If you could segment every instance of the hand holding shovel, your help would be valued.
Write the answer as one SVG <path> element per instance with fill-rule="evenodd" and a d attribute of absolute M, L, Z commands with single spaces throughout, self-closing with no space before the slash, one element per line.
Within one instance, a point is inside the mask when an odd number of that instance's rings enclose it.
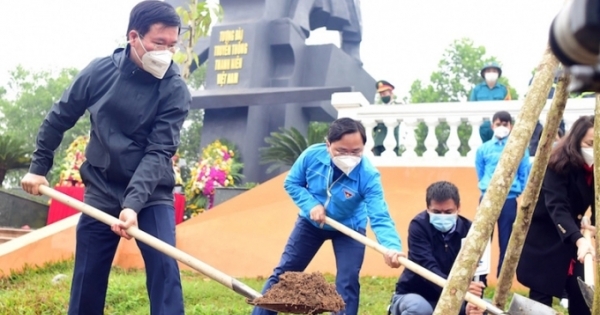
<path fill-rule="evenodd" d="M 588 217 L 584 216 L 581 221 L 583 231 L 582 233 L 585 239 L 589 244 L 591 250 L 583 253 L 581 253 L 584 257 L 583 256 L 584 272 L 584 281 L 579 277 L 577 278 L 578 284 L 583 296 L 587 306 L 592 310 L 594 295 L 594 285 L 595 281 L 593 267 L 593 248 L 591 245 L 591 231 L 596 229 L 591 225 Z M 580 255 L 578 250 L 578 257 Z"/>
<path fill-rule="evenodd" d="M 136 226 L 130 226 L 126 231 L 128 235 L 175 259 L 214 280 L 235 292 L 247 298 L 249 304 L 259 306 L 263 308 L 277 312 L 292 312 L 298 314 L 303 314 L 316 313 L 309 306 L 303 305 L 293 305 L 282 303 L 253 303 L 253 301 L 262 296 L 260 293 L 238 280 L 180 250 L 149 234 L 141 230 Z M 39 185 L 39 191 L 40 193 L 73 208 L 110 226 L 122 224 L 122 221 L 102 211 L 44 185 Z"/>

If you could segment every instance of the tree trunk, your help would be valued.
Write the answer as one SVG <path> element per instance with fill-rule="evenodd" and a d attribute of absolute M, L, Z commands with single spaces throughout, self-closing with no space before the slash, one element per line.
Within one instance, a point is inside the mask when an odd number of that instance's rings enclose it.
<path fill-rule="evenodd" d="M 535 156 L 535 160 L 529 176 L 527 185 L 523 193 L 522 197 L 504 259 L 494 296 L 493 303 L 496 307 L 503 309 L 508 299 L 513 280 L 533 214 L 536 205 L 555 137 L 559 128 L 560 121 L 563 115 L 569 94 L 568 90 L 569 80 L 568 76 L 563 75 L 559 79 L 551 105 L 549 112 L 547 113 L 546 122 Z"/>
<path fill-rule="evenodd" d="M 600 247 L 600 227 L 598 223 L 600 216 L 600 141 L 600 93 L 596 93 L 595 115 L 594 126 L 594 146 L 593 144 L 594 152 L 594 170 L 595 192 L 595 222 L 591 222 L 597 227 L 595 239 L 596 256 L 595 260 L 596 264 L 596 269 L 594 297 L 592 314 L 600 314 L 600 265 L 599 261 Z"/>
<path fill-rule="evenodd" d="M 479 260 L 489 240 L 515 176 L 516 171 L 522 159 L 542 110 L 546 102 L 554 77 L 554 73 L 558 65 L 558 61 L 548 46 L 544 53 L 540 64 L 537 69 L 533 82 L 514 126 L 503 153 L 491 179 L 489 187 L 481 202 L 471 228 L 454 264 L 433 315 L 458 315 L 464 296 L 472 279 Z"/>

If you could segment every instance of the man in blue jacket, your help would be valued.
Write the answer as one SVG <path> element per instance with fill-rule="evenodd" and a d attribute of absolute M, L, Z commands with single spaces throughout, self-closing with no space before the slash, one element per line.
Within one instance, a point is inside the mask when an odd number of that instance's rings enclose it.
<path fill-rule="evenodd" d="M 480 202 L 488 189 L 490 181 L 497 166 L 504 150 L 510 133 L 512 129 L 512 118 L 509 112 L 501 111 L 494 114 L 492 121 L 492 129 L 494 133 L 494 137 L 480 146 L 476 152 L 475 167 L 479 182 L 478 186 L 481 192 Z M 530 169 L 530 163 L 528 149 L 522 158 L 502 209 L 498 221 L 498 237 L 500 252 L 497 272 L 498 276 L 502 266 L 503 260 L 512 231 L 512 229 L 517 213 L 517 199 L 525 189 Z"/>
<path fill-rule="evenodd" d="M 426 190 L 426 201 L 427 209 L 418 214 L 409 224 L 408 245 L 408 259 L 445 279 L 447 278 L 462 246 L 462 240 L 466 237 L 471 226 L 471 221 L 459 215 L 460 209 L 460 199 L 458 188 L 450 182 L 442 181 L 431 184 Z M 405 269 L 397 282 L 395 292 L 392 297 L 389 314 L 396 315 L 431 315 L 440 297 L 442 288 L 409 270 Z M 472 282 L 468 291 L 477 296 L 482 296 L 487 276 L 483 275 L 479 282 Z M 465 303 L 462 307 L 460 315 L 468 315 L 483 314 L 472 305 Z"/>
<path fill-rule="evenodd" d="M 324 223 L 327 216 L 364 235 L 368 219 L 379 243 L 390 249 L 384 256 L 385 263 L 393 268 L 399 268 L 398 257 L 403 256 L 401 242 L 385 201 L 379 172 L 366 158 L 362 158 L 366 136 L 365 128 L 361 123 L 349 118 L 341 118 L 330 124 L 326 143 L 312 145 L 303 152 L 295 162 L 286 178 L 284 185 L 285 189 L 299 209 L 299 216 L 282 255 L 279 264 L 267 281 L 263 289 L 263 294 L 273 285 L 277 283 L 280 275 L 289 271 L 304 271 L 322 245 L 327 240 L 331 239 L 336 259 L 336 288 L 346 304 L 346 309 L 339 314 L 357 315 L 359 304 L 359 274 L 364 260 L 365 246 Z M 251 314 L 256 315 L 268 315 L 277 313 L 256 307 Z"/>
<path fill-rule="evenodd" d="M 174 187 L 175 179 L 171 159 L 180 143 L 180 131 L 191 104 L 190 92 L 171 58 L 178 42 L 180 18 L 172 6 L 163 1 L 147 0 L 139 3 L 132 9 L 127 33 L 128 47 L 118 49 L 110 56 L 96 59 L 81 71 L 59 101 L 53 105 L 42 123 L 36 139 L 36 146 L 29 171 L 22 180 L 22 188 L 30 194 L 39 194 L 39 185 L 49 185 L 45 177 L 52 167 L 54 154 L 66 131 L 73 127 L 86 110 L 91 114 L 90 141 L 86 150 L 86 160 L 79 170 L 85 187 L 84 202 L 122 220 L 111 227 L 84 214 L 77 225 L 74 274 L 68 311 L 69 315 L 103 315 L 111 264 L 121 237 L 131 239 L 125 230 L 139 223 L 140 229 L 171 245 L 175 245 Z M 142 243 L 138 244 L 146 266 L 147 284 L 151 315 L 183 315 L 184 311 L 179 269 L 175 260 Z"/>

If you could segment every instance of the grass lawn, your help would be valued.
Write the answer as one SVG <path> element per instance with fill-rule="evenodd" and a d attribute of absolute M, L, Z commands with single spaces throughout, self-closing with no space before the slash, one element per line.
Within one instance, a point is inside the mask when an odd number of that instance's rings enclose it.
<path fill-rule="evenodd" d="M 9 278 L 0 279 L 0 315 L 57 315 L 66 314 L 73 264 L 72 260 L 47 265 L 42 268 L 27 268 L 24 272 Z M 210 280 L 204 276 L 197 273 L 182 272 L 184 294 L 186 305 L 186 314 L 191 315 L 209 314 L 214 315 L 249 315 L 252 307 L 245 303 L 245 299 L 214 281 Z M 149 305 L 145 287 L 145 276 L 143 271 L 114 268 L 110 278 L 105 311 L 105 315 L 149 315 Z M 361 282 L 361 298 L 360 315 L 384 315 L 397 278 L 362 277 Z M 239 279 L 259 292 L 264 282 L 264 279 Z M 68 277 L 53 285 L 52 280 L 57 274 L 63 274 Z M 494 288 L 487 288 L 486 295 L 491 298 Z M 327 275 L 327 279 L 333 283 L 333 276 Z M 557 306 L 556 309 L 566 314 L 565 310 Z"/>

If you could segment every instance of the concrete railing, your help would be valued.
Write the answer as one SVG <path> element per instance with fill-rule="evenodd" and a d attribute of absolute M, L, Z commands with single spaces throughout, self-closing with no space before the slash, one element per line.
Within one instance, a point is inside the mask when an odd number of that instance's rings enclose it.
<path fill-rule="evenodd" d="M 503 110 L 508 111 L 516 120 L 524 100 L 503 101 L 431 103 L 398 105 L 372 105 L 358 92 L 351 93 L 337 93 L 332 95 L 332 104 L 338 111 L 338 118 L 350 117 L 361 121 L 367 130 L 367 141 L 364 153 L 378 166 L 438 166 L 442 167 L 453 166 L 473 166 L 475 152 L 482 143 L 478 130 L 485 120 L 489 121 L 495 112 Z M 566 130 L 582 115 L 593 115 L 595 104 L 595 98 L 584 98 L 582 99 L 569 99 L 563 118 Z M 386 150 L 379 156 L 374 156 L 371 150 L 374 145 L 373 130 L 379 123 L 383 123 L 388 131 L 383 143 Z M 395 151 L 396 141 L 392 130 L 399 125 L 400 156 Z M 540 121 L 543 126 L 552 100 L 548 100 L 540 116 Z"/>

